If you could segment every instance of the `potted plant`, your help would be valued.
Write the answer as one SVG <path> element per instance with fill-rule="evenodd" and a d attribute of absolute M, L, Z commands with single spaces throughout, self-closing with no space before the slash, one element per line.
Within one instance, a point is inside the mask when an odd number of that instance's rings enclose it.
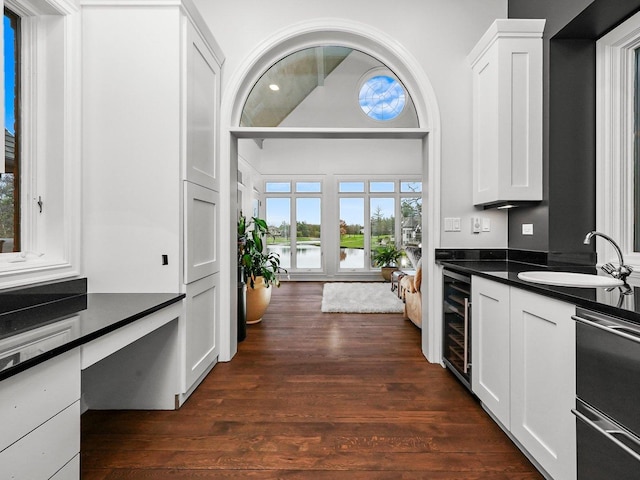
<path fill-rule="evenodd" d="M 287 271 L 280 267 L 280 257 L 277 253 L 265 251 L 265 239 L 268 233 L 267 221 L 253 216 L 249 221 L 242 213 L 238 220 L 238 265 L 242 267 L 241 274 L 246 285 L 246 324 L 252 324 L 260 322 L 264 313 L 270 302 L 272 286 L 280 287 L 279 274 Z"/>
<path fill-rule="evenodd" d="M 381 267 L 381 272 L 383 277 L 386 281 L 390 281 L 392 273 L 397 269 L 398 261 L 402 255 L 402 251 L 397 248 L 395 244 L 391 243 L 391 244 L 381 246 L 376 249 L 372 256 L 373 261 L 375 266 Z"/>

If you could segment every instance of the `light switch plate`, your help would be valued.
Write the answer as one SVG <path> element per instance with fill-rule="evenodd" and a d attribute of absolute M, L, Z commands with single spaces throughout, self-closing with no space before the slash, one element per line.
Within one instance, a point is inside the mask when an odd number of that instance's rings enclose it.
<path fill-rule="evenodd" d="M 490 232 L 491 230 L 491 225 L 490 218 L 483 218 L 482 221 L 482 231 L 485 232 Z"/>
<path fill-rule="evenodd" d="M 533 235 L 533 224 L 522 224 L 522 235 Z"/>
<path fill-rule="evenodd" d="M 452 217 L 445 217 L 444 220 L 444 231 L 447 232 L 459 232 L 460 230 L 460 218 Z"/>
<path fill-rule="evenodd" d="M 472 217 L 471 221 L 472 225 L 471 229 L 473 233 L 480 233 L 482 228 L 481 225 L 481 221 L 480 217 Z"/>

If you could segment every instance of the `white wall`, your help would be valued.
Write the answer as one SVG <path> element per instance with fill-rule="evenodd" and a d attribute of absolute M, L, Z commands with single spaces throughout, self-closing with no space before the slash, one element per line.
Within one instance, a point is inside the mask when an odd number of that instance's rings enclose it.
<path fill-rule="evenodd" d="M 421 140 L 381 139 L 362 140 L 356 139 L 266 139 L 263 144 L 260 172 L 264 174 L 365 174 L 370 175 L 390 173 L 395 174 L 421 175 Z"/>
<path fill-rule="evenodd" d="M 442 180 L 441 185 L 441 217 L 462 217 L 462 233 L 442 233 L 441 247 L 484 247 L 507 248 L 507 217 L 505 212 L 479 210 L 472 206 L 471 151 L 471 76 L 467 55 L 495 18 L 507 18 L 507 0 L 398 0 L 392 4 L 378 0 L 325 0 L 321 2 L 302 2 L 298 0 L 276 0 L 269 2 L 258 0 L 194 0 L 226 55 L 223 79 L 223 95 L 227 94 L 225 84 L 257 46 L 270 38 L 279 30 L 301 22 L 323 18 L 346 19 L 368 25 L 391 36 L 415 58 L 430 79 L 438 101 L 441 117 Z M 470 233 L 470 218 L 475 215 L 491 219 L 492 232 L 475 235 Z"/>

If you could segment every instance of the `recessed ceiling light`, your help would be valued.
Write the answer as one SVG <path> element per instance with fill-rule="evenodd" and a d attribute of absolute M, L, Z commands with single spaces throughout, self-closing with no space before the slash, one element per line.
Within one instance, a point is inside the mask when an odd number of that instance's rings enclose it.
<path fill-rule="evenodd" d="M 280 89 L 278 85 L 274 84 L 270 84 L 269 87 L 272 91 L 278 91 Z"/>

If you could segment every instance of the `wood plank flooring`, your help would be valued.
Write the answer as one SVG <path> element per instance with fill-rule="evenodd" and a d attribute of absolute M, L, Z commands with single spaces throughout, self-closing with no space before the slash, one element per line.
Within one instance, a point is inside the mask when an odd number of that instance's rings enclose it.
<path fill-rule="evenodd" d="M 399 314 L 321 314 L 322 283 L 289 282 L 273 292 L 272 303 L 261 324 L 248 327 L 248 336 L 231 362 L 218 364 L 179 411 L 90 411 L 82 416 L 82 480 L 276 478 L 299 479 L 490 479 L 536 479 L 543 478 L 451 374 L 440 366 L 427 363 L 420 350 L 420 331 Z"/>

